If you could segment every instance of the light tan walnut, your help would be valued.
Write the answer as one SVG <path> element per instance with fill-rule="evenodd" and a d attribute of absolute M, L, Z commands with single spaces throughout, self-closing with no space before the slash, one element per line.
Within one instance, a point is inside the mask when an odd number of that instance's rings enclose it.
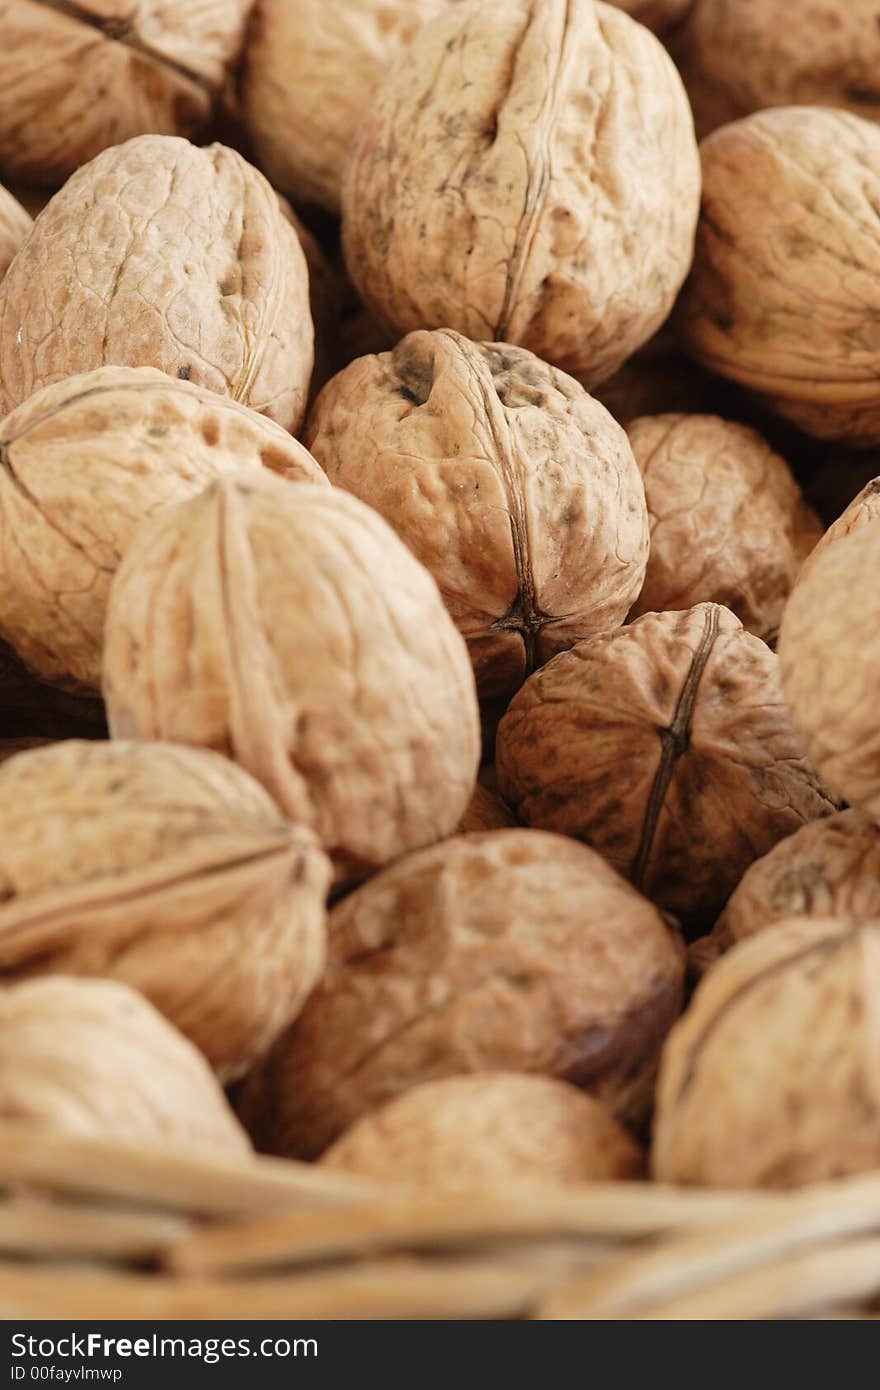
<path fill-rule="evenodd" d="M 462 1073 L 505 1070 L 547 1074 L 571 1081 L 601 1099 L 619 1119 L 642 1121 L 649 1108 L 658 1048 L 680 1006 L 683 969 L 681 944 L 656 910 L 592 851 L 563 837 L 526 830 L 503 830 L 457 837 L 395 863 L 342 900 L 330 913 L 328 966 L 322 982 L 300 1018 L 244 1083 L 239 1108 L 258 1145 L 282 1154 L 315 1156 L 360 1116 L 416 1084 Z"/>
<path fill-rule="evenodd" d="M 202 750 L 163 745 L 69 741 L 19 754 L 0 765 L 0 975 L 8 982 L 44 974 L 105 975 L 136 987 L 204 1052 L 222 1079 L 234 1078 L 254 1062 L 294 1016 L 322 971 L 325 955 L 325 899 L 330 867 L 309 831 L 289 824 L 261 787 L 228 760 Z"/>
<path fill-rule="evenodd" d="M 703 201 L 693 268 L 678 305 L 677 323 L 684 345 L 701 365 L 761 393 L 770 405 L 809 433 L 864 446 L 880 442 L 880 280 L 875 272 L 880 251 L 880 127 L 845 112 L 815 107 L 784 107 L 763 111 L 717 130 L 702 143 Z"/>
<path fill-rule="evenodd" d="M 307 267 L 299 241 L 268 182 L 237 153 L 219 144 L 201 149 L 175 137 L 144 136 L 104 152 L 74 175 L 39 215 L 27 242 L 0 285 L 0 400 L 4 414 L 42 387 L 103 365 L 151 366 L 251 406 L 293 431 L 304 413 L 314 354 Z"/>
<path fill-rule="evenodd" d="M 112 584 L 105 639 L 104 691 L 113 735 L 171 741 L 214 748 L 234 758 L 262 782 L 290 818 L 313 827 L 335 864 L 338 883 L 360 877 L 404 852 L 452 833 L 473 793 L 480 748 L 479 713 L 470 661 L 433 580 L 377 514 L 339 489 L 288 483 L 258 470 L 238 478 L 221 477 L 198 497 L 160 513 L 140 527 Z"/>
<path fill-rule="evenodd" d="M 670 1034 L 662 1055 L 654 1127 L 653 1174 L 659 1181 L 725 1187 L 794 1187 L 880 1167 L 880 1091 L 875 1036 L 880 976 L 880 925 L 829 918 L 801 918 L 782 922 L 733 948 L 704 978 L 685 1014 Z"/>
<path fill-rule="evenodd" d="M 777 634 L 782 611 L 803 562 L 823 532 L 821 522 L 806 503 L 786 463 L 755 430 L 709 415 L 666 414 L 632 421 L 627 432 L 645 484 L 651 532 L 650 552 L 644 586 L 632 610 L 632 617 L 651 611 L 683 609 L 708 600 L 730 607 L 747 630 L 768 641 Z"/>
<path fill-rule="evenodd" d="M 821 537 L 801 568 L 799 582 L 803 580 L 812 566 L 829 545 L 859 529 L 870 522 L 880 520 L 880 476 L 870 480 Z"/>
<path fill-rule="evenodd" d="M 783 618 L 779 644 L 780 666 L 785 697 L 793 720 L 818 771 L 838 796 L 877 819 L 880 815 L 880 711 L 877 678 L 880 643 L 880 520 L 873 520 L 824 548 L 794 588 Z"/>
<path fill-rule="evenodd" d="M 531 678 L 513 700 L 497 734 L 497 766 L 501 793 L 525 824 L 573 836 L 593 846 L 654 901 L 692 926 L 711 925 L 749 864 L 803 824 L 833 810 L 791 724 L 780 686 L 777 657 L 724 607 L 706 603 L 682 612 L 649 613 L 618 631 L 589 640 L 559 656 Z"/>
<path fill-rule="evenodd" d="M 593 0 L 511 0 L 507 5 L 459 5 L 418 32 L 404 61 L 381 86 L 358 132 L 343 186 L 343 243 L 350 274 L 368 308 L 400 335 L 412 329 L 452 327 L 474 340 L 519 343 L 592 387 L 613 373 L 666 319 L 690 264 L 699 203 L 699 162 L 689 105 L 673 61 L 653 34 L 618 10 Z"/>
<path fill-rule="evenodd" d="M 170 503 L 195 495 L 219 475 L 262 464 L 290 479 L 326 483 L 325 476 L 308 451 L 273 421 L 209 390 L 170 378 L 153 369 L 105 367 L 42 389 L 0 423 L 0 632 L 31 668 L 46 680 L 97 690 L 100 686 L 104 623 L 110 582 L 139 522 Z"/>
<path fill-rule="evenodd" d="M 305 437 L 331 481 L 377 509 L 434 576 L 449 611 L 468 644 L 482 699 L 512 693 L 535 667 L 582 638 L 622 623 L 642 584 L 648 548 L 648 525 L 643 483 L 623 429 L 576 382 L 524 350 L 504 344 L 474 344 L 451 330 L 411 333 L 391 352 L 359 359 L 325 386 L 312 412 Z"/>
<path fill-rule="evenodd" d="M 549 1077 L 511 1073 L 490 1072 L 426 1081 L 361 1117 L 322 1155 L 321 1164 L 420 1192 L 463 1192 L 496 1189 L 499 1184 L 534 1181 L 565 1184 L 633 1178 L 640 1175 L 642 1157 L 637 1144 L 599 1102 L 565 1082 Z"/>
<path fill-rule="evenodd" d="M 475 788 L 472 798 L 456 830 L 456 834 L 479 833 L 499 829 L 516 827 L 517 823 L 513 814 L 498 794 L 479 782 Z"/>
<path fill-rule="evenodd" d="M 15 197 L 0 185 L 0 280 L 4 276 L 13 258 L 25 240 L 33 225 L 32 219 Z"/>
<path fill-rule="evenodd" d="M 251 1146 L 202 1054 L 136 991 L 116 981 L 50 976 L 0 988 L 0 1120 L 22 1122 L 53 1132 L 62 1132 L 177 1149 L 196 1149 L 231 1158 L 246 1158 Z"/>
<path fill-rule="evenodd" d="M 58 186 L 78 167 L 108 147 L 143 133 L 191 135 L 207 123 L 239 53 L 250 0 L 202 0 L 189 5 L 170 0 L 0 0 L 0 170 L 11 179 Z"/>

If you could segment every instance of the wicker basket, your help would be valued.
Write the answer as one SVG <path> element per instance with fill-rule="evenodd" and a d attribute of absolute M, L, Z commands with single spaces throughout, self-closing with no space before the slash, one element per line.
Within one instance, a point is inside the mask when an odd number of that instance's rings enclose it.
<path fill-rule="evenodd" d="M 573 1188 L 517 1187 L 466 1200 L 405 1200 L 328 1170 L 266 1158 L 233 1164 L 176 1153 L 52 1135 L 10 1123 L 0 1128 L 0 1309 L 5 1319 L 256 1319 L 445 1318 L 642 1319 L 869 1318 L 880 1291 L 880 1177 L 869 1175 L 783 1195 L 674 1189 L 646 1184 L 607 1184 Z"/>

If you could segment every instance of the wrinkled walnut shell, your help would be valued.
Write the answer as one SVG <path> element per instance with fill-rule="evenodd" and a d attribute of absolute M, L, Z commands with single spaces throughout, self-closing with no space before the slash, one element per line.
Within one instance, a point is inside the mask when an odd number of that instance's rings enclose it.
<path fill-rule="evenodd" d="M 321 1164 L 421 1192 L 463 1192 L 494 1189 L 500 1184 L 527 1180 L 565 1184 L 639 1177 L 642 1161 L 639 1146 L 599 1102 L 565 1082 L 544 1076 L 489 1072 L 424 1082 L 358 1119 L 322 1156 Z"/>
<path fill-rule="evenodd" d="M 651 899 L 694 926 L 712 922 L 749 864 L 803 824 L 833 809 L 805 755 L 782 698 L 776 656 L 720 605 L 702 604 L 690 610 L 646 615 L 616 632 L 581 643 L 534 674 L 514 699 L 497 732 L 497 767 L 501 792 L 523 823 L 571 835 L 592 845 Z"/>
<path fill-rule="evenodd" d="M 632 421 L 627 432 L 644 480 L 651 530 L 651 543 L 645 582 L 630 616 L 653 611 L 683 609 L 708 600 L 729 607 L 749 631 L 768 641 L 777 634 L 784 605 L 804 560 L 822 534 L 822 524 L 806 504 L 785 460 L 773 451 L 755 430 L 708 415 L 666 414 Z"/>
<path fill-rule="evenodd" d="M 343 241 L 349 272 L 368 308 L 400 335 L 412 329 L 452 327 L 474 340 L 520 344 L 592 387 L 611 375 L 666 319 L 690 264 L 699 202 L 699 164 L 690 109 L 675 66 L 655 36 L 620 11 L 593 0 L 512 0 L 503 6 L 469 5 L 432 21 L 413 39 L 404 62 L 382 84 L 359 129 L 343 185 Z"/>
<path fill-rule="evenodd" d="M 285 1034 L 244 1085 L 240 1111 L 260 1146 L 289 1155 L 316 1156 L 358 1117 L 416 1084 L 464 1072 L 503 1070 L 544 1073 L 572 1081 L 605 1102 L 618 1119 L 642 1120 L 649 1106 L 657 1050 L 680 1006 L 683 964 L 680 945 L 657 911 L 591 851 L 564 838 L 523 829 L 459 837 L 398 861 L 341 901 L 330 913 L 328 970 L 297 1024 Z"/>
<path fill-rule="evenodd" d="M 297 429 L 304 412 L 314 353 L 306 262 L 298 239 L 268 182 L 237 153 L 218 144 L 202 150 L 174 137 L 144 136 L 108 150 L 78 171 L 40 214 L 25 245 L 0 285 L 0 408 L 4 414 L 42 387 L 103 365 L 151 366 L 251 406 L 291 430 Z"/>
<path fill-rule="evenodd" d="M 858 924 L 833 918 L 787 919 L 734 948 L 705 976 L 685 1014 L 672 1030 L 663 1051 L 655 1110 L 653 1172 L 658 1181 L 724 1187 L 794 1187 L 880 1167 L 880 1092 L 875 1034 L 880 978 L 880 922 Z"/>
<path fill-rule="evenodd" d="M 204 1056 L 136 991 L 116 981 L 49 976 L 0 989 L 0 1121 L 23 1121 L 45 1129 L 181 1149 L 197 1149 L 241 1159 L 251 1148 Z"/>
<path fill-rule="evenodd" d="M 22 205 L 4 188 L 0 185 L 0 281 L 4 277 L 12 260 L 32 228 L 33 221 Z"/>
<path fill-rule="evenodd" d="M 452 833 L 472 796 L 479 756 L 479 716 L 469 656 L 432 579 L 378 515 L 339 489 L 283 482 L 263 470 L 236 478 L 221 477 L 198 497 L 161 513 L 140 527 L 112 584 L 105 640 L 104 691 L 113 735 L 166 740 L 215 748 L 234 758 L 260 780 L 291 819 L 312 826 L 333 860 L 339 882 L 359 877 L 400 854 Z"/>
<path fill-rule="evenodd" d="M 31 669 L 48 681 L 96 690 L 100 687 L 104 621 L 111 580 L 139 522 L 167 504 L 195 495 L 220 474 L 262 464 L 290 479 L 322 483 L 325 475 L 302 445 L 272 421 L 209 390 L 172 379 L 153 369 L 105 367 L 42 389 L 0 423 L 0 629 Z"/>
<path fill-rule="evenodd" d="M 703 199 L 693 269 L 678 304 L 677 325 L 685 347 L 704 367 L 761 392 L 772 406 L 809 433 L 862 446 L 880 442 L 880 279 L 876 272 L 880 248 L 880 128 L 849 113 L 822 108 L 794 107 L 765 110 L 718 130 L 702 143 Z"/>
<path fill-rule="evenodd" d="M 137 988 L 204 1052 L 222 1079 L 233 1078 L 259 1057 L 295 1014 L 322 971 L 325 952 L 325 899 L 330 867 L 308 830 L 288 824 L 260 786 L 227 760 L 201 750 L 160 745 L 70 741 L 19 754 L 0 766 L 0 977 L 8 981 L 55 973 L 113 977 Z"/>
<path fill-rule="evenodd" d="M 435 578 L 448 609 L 469 646 L 481 698 L 512 693 L 534 668 L 582 638 L 622 623 L 641 586 L 647 557 L 648 533 L 643 484 L 622 428 L 577 383 L 526 351 L 503 344 L 474 344 L 450 330 L 410 333 L 392 352 L 360 359 L 326 385 L 310 416 L 305 439 L 330 480 L 378 510 Z"/>

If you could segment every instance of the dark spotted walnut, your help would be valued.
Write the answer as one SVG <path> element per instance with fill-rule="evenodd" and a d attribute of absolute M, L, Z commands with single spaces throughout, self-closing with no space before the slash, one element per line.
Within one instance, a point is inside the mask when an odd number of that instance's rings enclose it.
<path fill-rule="evenodd" d="M 594 638 L 555 658 L 524 685 L 498 727 L 497 764 L 500 790 L 524 823 L 574 836 L 592 845 L 654 901 L 693 926 L 710 924 L 751 862 L 806 822 L 833 810 L 791 725 L 781 692 L 776 657 L 762 641 L 747 633 L 732 613 L 712 603 L 685 611 L 648 614 L 616 632 Z"/>
<path fill-rule="evenodd" d="M 462 836 L 398 861 L 341 901 L 330 913 L 328 969 L 297 1027 L 287 1032 L 244 1085 L 240 1109 L 259 1146 L 284 1154 L 314 1157 L 358 1117 L 416 1084 L 460 1073 L 501 1070 L 543 1073 L 570 1080 L 601 1099 L 620 1118 L 642 1120 L 648 1111 L 658 1048 L 681 1004 L 683 961 L 680 944 L 655 908 L 588 849 L 564 838 L 524 829 Z"/>
<path fill-rule="evenodd" d="M 305 434 L 309 447 L 333 483 L 352 492 L 380 512 L 435 577 L 447 607 L 468 644 L 482 698 L 511 694 L 535 667 L 582 638 L 622 623 L 642 584 L 649 542 L 643 484 L 623 429 L 576 382 L 524 350 L 504 344 L 476 344 L 447 329 L 409 334 L 392 352 L 360 358 L 326 386 L 315 405 Z"/>

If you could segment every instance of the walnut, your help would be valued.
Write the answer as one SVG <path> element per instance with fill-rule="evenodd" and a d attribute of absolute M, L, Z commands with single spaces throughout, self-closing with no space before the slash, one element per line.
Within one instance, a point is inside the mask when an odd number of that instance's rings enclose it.
<path fill-rule="evenodd" d="M 844 918 L 858 920 L 880 920 L 880 827 L 856 810 L 849 809 L 807 825 L 785 839 L 749 868 L 728 902 L 712 936 L 724 949 L 784 918 L 800 916 Z"/>
<path fill-rule="evenodd" d="M 647 614 L 623 629 L 590 640 L 557 657 L 528 681 L 512 702 L 497 732 L 497 766 L 501 792 L 524 823 L 574 836 L 592 845 L 651 899 L 692 926 L 711 923 L 750 863 L 804 823 L 833 809 L 804 753 L 783 702 L 776 656 L 724 607 L 703 603 L 687 611 Z"/>
<path fill-rule="evenodd" d="M 155 367 L 251 406 L 293 430 L 302 419 L 312 365 L 313 339 L 305 259 L 295 232 L 284 217 L 271 186 L 240 155 L 218 144 L 201 150 L 175 137 L 145 136 L 104 152 L 74 175 L 38 217 L 30 236 L 0 285 L 0 403 L 4 414 L 43 386 L 106 364 Z"/>
<path fill-rule="evenodd" d="M 876 122 L 880 105 L 880 28 L 876 0 L 758 0 L 697 0 L 684 29 L 676 35 L 673 51 L 683 73 L 701 135 L 723 124 L 767 107 L 803 105 L 844 108 Z"/>
<path fill-rule="evenodd" d="M 116 981 L 48 976 L 0 989 L 0 1118 L 58 1131 L 185 1149 L 193 1148 L 239 1159 L 247 1155 L 251 1146 L 203 1056 L 136 991 Z"/>
<path fill-rule="evenodd" d="M 496 1188 L 499 1183 L 535 1180 L 563 1184 L 639 1177 L 642 1157 L 637 1144 L 599 1102 L 563 1081 L 544 1076 L 490 1072 L 426 1081 L 361 1117 L 321 1157 L 323 1166 L 357 1173 L 374 1180 L 417 1190 L 454 1193 Z"/>
<path fill-rule="evenodd" d="M 446 329 L 409 334 L 392 352 L 359 359 L 327 385 L 315 405 L 305 434 L 309 447 L 332 481 L 377 509 L 436 578 L 447 608 L 467 641 L 482 698 L 511 694 L 534 668 L 583 637 L 620 624 L 640 590 L 647 558 L 648 530 L 643 484 L 623 430 L 577 383 L 524 350 L 504 344 L 476 344 Z"/>
<path fill-rule="evenodd" d="M 13 258 L 29 233 L 33 224 L 32 219 L 24 208 L 10 192 L 0 185 L 0 280 L 2 280 Z"/>
<path fill-rule="evenodd" d="M 472 799 L 458 825 L 456 834 L 478 833 L 492 830 L 516 827 L 517 823 L 511 811 L 499 796 L 482 783 L 478 783 L 474 789 Z"/>
<path fill-rule="evenodd" d="M 291 819 L 312 825 L 334 862 L 338 884 L 362 876 L 399 854 L 452 833 L 472 796 L 479 756 L 479 718 L 473 677 L 465 646 L 444 608 L 434 582 L 377 514 L 340 490 L 285 482 L 262 470 L 237 478 L 222 477 L 195 499 L 165 510 L 139 528 L 112 584 L 105 637 L 104 691 L 113 735 L 211 746 L 235 758 L 264 784 Z"/>
<path fill-rule="evenodd" d="M 294 1015 L 321 973 L 325 952 L 324 900 L 330 868 L 308 830 L 287 824 L 266 793 L 243 770 L 207 751 L 162 745 L 70 741 L 19 754 L 0 765 L 0 978 L 7 982 L 43 974 L 106 975 L 136 987 L 203 1051 L 223 1080 L 236 1076 L 260 1056 Z"/>
<path fill-rule="evenodd" d="M 772 406 L 809 433 L 861 445 L 880 443 L 880 280 L 875 272 L 880 251 L 880 128 L 846 112 L 804 107 L 768 109 L 718 130 L 702 143 L 703 201 L 693 270 L 679 302 L 677 322 L 685 346 L 703 366 L 761 392 Z"/>
<path fill-rule="evenodd" d="M 880 519 L 859 527 L 823 549 L 794 588 L 784 615 L 779 642 L 780 667 L 786 701 L 812 761 L 831 789 L 843 799 L 877 819 L 880 814 L 880 739 L 878 735 L 877 693 L 878 647 L 880 640 Z"/>
<path fill-rule="evenodd" d="M 454 0 L 295 0 L 256 0 L 247 48 L 243 88 L 244 114 L 258 158 L 275 185 L 300 201 L 317 204 L 338 213 L 343 170 L 356 130 L 384 73 L 401 63 L 406 46 L 422 23 L 447 9 Z"/>
<path fill-rule="evenodd" d="M 696 0 L 610 0 L 610 3 L 631 15 L 635 20 L 660 34 L 680 23 Z"/>
<path fill-rule="evenodd" d="M 453 327 L 473 339 L 518 343 L 592 387 L 611 375 L 666 319 L 691 261 L 699 200 L 699 164 L 690 110 L 676 68 L 657 38 L 622 12 L 592 0 L 512 0 L 503 6 L 469 5 L 434 20 L 415 36 L 405 60 L 381 87 L 358 131 L 343 186 L 343 242 L 350 273 L 368 308 L 401 334 L 415 328 Z"/>
<path fill-rule="evenodd" d="M 105 367 L 40 390 L 0 425 L 0 632 L 43 679 L 87 689 L 100 687 L 104 620 L 110 581 L 140 520 L 173 501 L 192 496 L 218 475 L 260 463 L 290 478 L 326 483 L 325 475 L 302 445 L 269 419 L 211 391 L 149 369 Z"/>
<path fill-rule="evenodd" d="M 818 557 L 829 545 L 872 521 L 880 520 L 880 477 L 875 477 L 868 482 L 837 519 L 820 538 L 801 568 L 797 582 L 801 582 Z"/>
<path fill-rule="evenodd" d="M 874 1038 L 879 980 L 874 953 L 880 949 L 880 922 L 855 923 L 833 918 L 798 918 L 785 921 L 738 945 L 706 975 L 681 1021 L 673 1029 L 663 1050 L 655 1114 L 653 1172 L 658 1181 L 726 1187 L 794 1187 L 880 1166 L 880 1116 Z"/>
<path fill-rule="evenodd" d="M 200 0 L 195 6 L 161 0 L 0 0 L 0 171 L 21 181 L 56 185 L 102 150 L 143 132 L 190 135 L 206 124 L 240 49 L 250 0 Z"/>
<path fill-rule="evenodd" d="M 806 504 L 786 462 L 753 429 L 709 415 L 666 414 L 632 421 L 627 432 L 644 480 L 651 528 L 651 548 L 644 585 L 631 616 L 651 611 L 686 608 L 706 600 L 730 607 L 747 630 L 768 641 L 777 634 L 783 607 L 804 560 L 823 532 L 821 522 Z"/>
<path fill-rule="evenodd" d="M 542 1073 L 572 1081 L 605 1102 L 619 1119 L 641 1120 L 648 1109 L 658 1046 L 680 1008 L 683 966 L 681 946 L 656 910 L 589 849 L 564 838 L 526 830 L 502 830 L 458 837 L 398 861 L 342 900 L 330 913 L 328 966 L 322 982 L 295 1026 L 280 1038 L 266 1060 L 244 1083 L 240 1110 L 260 1145 L 279 1153 L 314 1157 L 358 1117 L 416 1084 L 466 1072 L 503 1070 Z"/>

